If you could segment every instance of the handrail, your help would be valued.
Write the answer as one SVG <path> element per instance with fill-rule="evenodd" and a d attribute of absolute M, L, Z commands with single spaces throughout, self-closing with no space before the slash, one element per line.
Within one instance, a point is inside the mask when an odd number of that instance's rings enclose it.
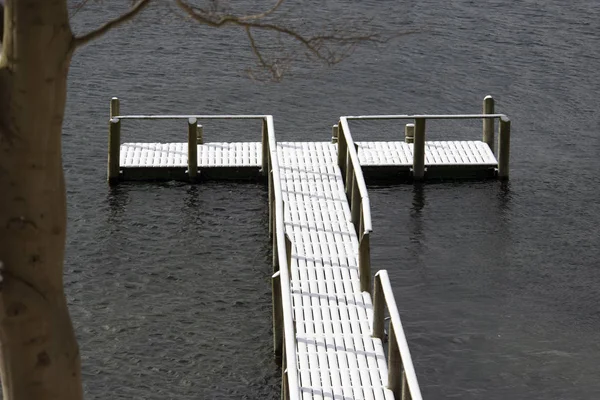
<path fill-rule="evenodd" d="M 346 117 L 341 117 L 338 126 L 338 164 L 345 182 L 346 192 L 351 210 L 351 218 L 356 230 L 359 242 L 359 269 L 360 285 L 361 291 L 369 291 L 371 275 L 370 260 L 370 234 L 372 231 L 372 225 L 370 209 L 370 202 L 366 185 L 359 161 L 356 147 L 351 135 Z"/>
<path fill-rule="evenodd" d="M 300 398 L 300 389 L 298 379 L 295 332 L 293 321 L 293 312 L 291 303 L 290 280 L 291 243 L 285 234 L 284 215 L 284 204 L 282 194 L 280 175 L 277 153 L 277 149 L 272 116 L 265 116 L 266 128 L 268 139 L 267 143 L 269 152 L 269 174 L 271 178 L 269 184 L 273 186 L 270 192 L 270 210 L 272 221 L 272 228 L 275 245 L 273 251 L 277 253 L 277 258 L 279 269 L 275 274 L 279 277 L 281 292 L 281 305 L 283 317 L 283 366 L 283 382 L 282 387 L 285 395 L 291 400 L 296 400 Z M 274 331 L 274 336 L 278 334 Z"/>
<path fill-rule="evenodd" d="M 342 121 L 345 121 L 344 134 L 349 133 L 347 121 L 351 120 L 355 121 L 364 120 L 414 120 L 415 124 L 411 131 L 411 133 L 414 129 L 414 138 L 409 142 L 413 144 L 413 179 L 418 180 L 424 179 L 426 170 L 425 165 L 425 120 L 454 119 L 484 119 L 483 141 L 486 142 L 494 154 L 493 133 L 493 120 L 498 119 L 499 123 L 497 166 L 497 176 L 501 179 L 508 179 L 509 175 L 509 163 L 511 122 L 507 115 L 499 113 L 493 113 L 494 105 L 494 99 L 490 96 L 485 96 L 483 109 L 484 113 L 480 114 L 446 114 L 384 115 L 346 116 L 340 118 L 340 126 Z"/>
<path fill-rule="evenodd" d="M 119 163 L 120 157 L 121 120 L 188 120 L 188 168 L 187 173 L 190 181 L 196 181 L 198 169 L 197 160 L 197 144 L 203 144 L 203 132 L 202 127 L 197 120 L 262 120 L 263 124 L 262 147 L 263 147 L 262 158 L 262 171 L 263 175 L 267 175 L 269 154 L 265 151 L 268 147 L 267 129 L 265 128 L 269 115 L 206 115 L 202 114 L 172 115 L 120 115 L 120 100 L 116 97 L 112 97 L 110 105 L 109 136 L 109 147 L 107 173 L 107 178 L 109 183 L 114 183 L 118 181 L 120 177 L 120 167 Z"/>
<path fill-rule="evenodd" d="M 429 115 L 425 114 L 420 114 L 412 115 L 402 114 L 400 115 L 376 115 L 354 116 L 345 116 L 344 118 L 348 120 L 372 120 L 395 119 L 416 119 L 420 118 L 425 119 L 498 119 L 506 121 L 510 119 L 504 114 L 433 114 Z"/>
<path fill-rule="evenodd" d="M 120 115 L 114 116 L 111 118 L 128 119 L 149 120 L 172 119 L 187 119 L 191 118 L 202 119 L 255 119 L 263 120 L 269 115 L 215 115 L 193 114 L 187 115 Z"/>
<path fill-rule="evenodd" d="M 390 316 L 390 321 L 388 349 L 388 388 L 393 391 L 396 399 L 403 399 L 422 400 L 422 396 L 409 349 L 387 272 L 386 270 L 380 270 L 375 275 L 375 281 L 373 291 L 373 319 L 372 336 L 378 338 L 383 339 L 384 333 L 384 316 L 385 307 L 386 305 Z"/>

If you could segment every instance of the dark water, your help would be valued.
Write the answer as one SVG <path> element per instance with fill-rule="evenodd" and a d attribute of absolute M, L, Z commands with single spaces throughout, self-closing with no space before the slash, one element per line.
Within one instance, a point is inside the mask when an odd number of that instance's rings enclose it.
<path fill-rule="evenodd" d="M 108 102 L 112 95 L 122 98 L 122 113 L 273 113 L 279 140 L 328 140 L 331 125 L 341 115 L 405 113 L 479 113 L 484 94 L 495 95 L 498 110 L 509 115 L 513 122 L 511 181 L 504 186 L 498 182 L 388 186 L 371 188 L 374 229 L 372 257 L 375 268 L 389 270 L 424 395 L 427 399 L 600 399 L 600 314 L 599 227 L 600 118 L 597 95 L 600 91 L 600 8 L 595 0 L 465 1 L 420 1 L 417 5 L 388 0 L 362 1 L 288 2 L 287 18 L 298 25 L 312 18 L 355 29 L 354 16 L 373 18 L 378 27 L 389 31 L 418 28 L 421 32 L 381 45 L 360 47 L 348 61 L 329 69 L 305 63 L 298 64 L 293 75 L 280 84 L 252 82 L 243 71 L 255 63 L 243 33 L 232 29 L 215 30 L 189 23 L 161 4 L 146 11 L 137 22 L 118 29 L 79 52 L 72 63 L 64 138 L 69 204 L 66 282 L 73 317 L 81 347 L 87 398 L 278 399 L 279 371 L 271 360 L 269 258 L 266 193 L 261 185 L 210 184 L 199 186 L 180 184 L 127 184 L 111 191 L 105 183 Z M 185 140 L 185 125 L 126 125 L 125 140 Z M 111 2 L 93 2 L 73 19 L 77 32 L 88 30 L 120 10 Z M 258 127 L 236 124 L 205 128 L 207 140 L 259 140 Z M 429 125 L 431 138 L 443 138 L 469 128 L 462 137 L 480 137 L 479 124 Z M 355 136 L 391 139 L 403 131 L 401 125 L 356 125 Z"/>

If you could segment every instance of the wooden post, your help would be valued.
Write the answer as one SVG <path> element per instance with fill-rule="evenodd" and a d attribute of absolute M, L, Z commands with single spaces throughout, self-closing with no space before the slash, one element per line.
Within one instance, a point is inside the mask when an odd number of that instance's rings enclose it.
<path fill-rule="evenodd" d="M 425 168 L 424 166 L 425 162 L 425 118 L 415 118 L 415 125 L 413 153 L 413 178 L 416 180 L 424 180 Z"/>
<path fill-rule="evenodd" d="M 120 115 L 120 102 L 118 98 L 116 97 L 112 97 L 110 105 L 110 117 L 111 119 Z"/>
<path fill-rule="evenodd" d="M 276 219 L 274 216 L 274 223 L 273 221 L 274 226 L 273 231 L 274 231 L 272 237 L 273 237 L 272 246 L 273 260 L 272 258 L 273 267 L 273 271 L 275 272 L 279 270 L 278 247 L 277 249 L 278 243 L 277 238 Z"/>
<path fill-rule="evenodd" d="M 274 233 L 275 227 L 275 223 L 274 219 L 275 215 L 274 203 L 275 203 L 274 195 L 273 180 L 273 175 L 272 171 L 268 171 L 268 198 L 269 220 L 269 233 L 272 237 Z"/>
<path fill-rule="evenodd" d="M 352 191 L 353 187 L 352 182 L 354 174 L 354 166 L 350 157 L 349 151 L 347 152 L 346 159 L 346 167 L 344 180 L 345 188 L 346 193 L 348 202 L 352 202 Z"/>
<path fill-rule="evenodd" d="M 291 271 L 292 251 L 292 243 L 288 235 L 286 234 L 285 233 L 285 238 L 286 258 L 288 271 L 291 275 Z"/>
<path fill-rule="evenodd" d="M 494 148 L 494 118 L 483 118 L 483 142 L 487 143 L 491 150 L 495 155 Z M 495 110 L 495 102 L 491 95 L 484 98 L 483 103 L 483 114 L 494 114 Z"/>
<path fill-rule="evenodd" d="M 288 400 L 290 399 L 290 395 L 288 379 L 287 367 L 283 365 L 282 370 L 283 370 L 282 375 L 282 389 L 281 398 L 284 400 Z M 284 358 L 284 362 L 285 364 L 285 360 Z"/>
<path fill-rule="evenodd" d="M 375 279 L 372 298 L 373 298 L 373 317 L 372 336 L 375 338 L 384 339 L 384 322 L 385 300 L 381 283 L 381 279 L 377 273 Z"/>
<path fill-rule="evenodd" d="M 286 356 L 285 337 L 285 331 L 284 333 L 284 343 L 282 351 L 282 361 L 281 365 L 282 377 L 281 394 L 280 398 L 283 400 L 289 400 L 289 386 L 287 370 L 287 360 Z"/>
<path fill-rule="evenodd" d="M 338 141 L 337 145 L 338 151 L 338 165 L 340 169 L 343 177 L 345 176 L 347 165 L 346 163 L 347 159 L 347 145 L 341 124 L 338 124 Z"/>
<path fill-rule="evenodd" d="M 370 289 L 371 268 L 370 253 L 370 233 L 358 233 L 360 239 L 359 246 L 359 261 L 358 259 L 359 267 L 360 289 L 363 292 L 368 292 Z"/>
<path fill-rule="evenodd" d="M 280 364 L 282 360 L 283 342 L 283 316 L 280 273 L 274 273 L 272 280 L 273 326 L 274 356 L 278 364 Z"/>
<path fill-rule="evenodd" d="M 410 400 L 412 399 L 412 395 L 409 388 L 406 373 L 406 371 L 403 367 L 403 370 L 401 382 L 401 391 L 402 395 L 401 396 L 401 400 Z"/>
<path fill-rule="evenodd" d="M 261 171 L 263 175 L 267 175 L 269 172 L 269 161 L 270 153 L 268 133 L 268 126 L 266 118 L 262 120 L 262 171 Z"/>
<path fill-rule="evenodd" d="M 388 358 L 388 387 L 394 394 L 394 399 L 402 399 L 401 395 L 402 389 L 402 382 L 403 368 L 395 333 L 393 324 L 390 322 L 389 333 Z"/>
<path fill-rule="evenodd" d="M 338 125 L 337 124 L 332 126 L 332 143 L 338 143 L 338 139 L 339 131 Z"/>
<path fill-rule="evenodd" d="M 197 177 L 198 168 L 197 161 L 197 119 L 193 117 L 188 119 L 188 176 L 190 181 L 194 181 Z"/>
<path fill-rule="evenodd" d="M 510 139 L 511 125 L 510 121 L 506 118 L 501 118 L 499 125 L 499 133 L 498 156 L 498 177 L 501 179 L 509 179 L 509 166 L 510 144 Z"/>
<path fill-rule="evenodd" d="M 406 124 L 405 127 L 405 142 L 408 143 L 414 143 L 414 139 L 415 125 L 413 124 Z"/>
<path fill-rule="evenodd" d="M 116 183 L 119 179 L 120 171 L 120 120 L 117 118 L 112 118 L 109 123 L 108 157 L 107 175 L 107 179 L 110 184 Z"/>
<path fill-rule="evenodd" d="M 352 187 L 350 203 L 351 213 L 351 220 L 354 226 L 358 236 L 360 237 L 361 232 L 359 230 L 361 210 L 361 196 L 357 181 L 355 173 L 352 176 L 351 183 Z"/>
<path fill-rule="evenodd" d="M 197 124 L 197 144 L 202 145 L 200 144 L 204 144 L 203 133 L 203 127 L 201 124 Z"/>

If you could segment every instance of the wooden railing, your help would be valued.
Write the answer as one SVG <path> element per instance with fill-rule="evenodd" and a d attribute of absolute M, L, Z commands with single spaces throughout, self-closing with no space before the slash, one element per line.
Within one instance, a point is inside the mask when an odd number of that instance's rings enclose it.
<path fill-rule="evenodd" d="M 483 140 L 497 157 L 498 164 L 497 175 L 499 179 L 509 179 L 509 173 L 510 143 L 511 123 L 507 115 L 494 113 L 494 101 L 491 96 L 487 96 L 484 100 L 482 114 L 438 115 L 386 115 L 352 116 L 341 117 L 339 124 L 343 128 L 344 134 L 350 134 L 350 130 L 348 125 L 348 121 L 355 120 L 413 120 L 414 124 L 406 132 L 411 134 L 410 143 L 414 143 L 413 154 L 413 164 L 412 171 L 414 180 L 422 180 L 425 176 L 425 140 L 426 120 L 453 119 L 483 119 Z M 494 149 L 494 121 L 499 119 L 498 138 L 498 148 L 497 155 Z M 343 137 L 340 133 L 339 138 Z"/>
<path fill-rule="evenodd" d="M 353 223 L 357 234 L 359 245 L 359 252 L 358 256 L 360 284 L 361 291 L 369 291 L 370 287 L 371 273 L 370 250 L 370 235 L 372 231 L 372 226 L 370 208 L 370 203 L 367 190 L 366 185 L 358 159 L 356 147 L 350 134 L 347 120 L 342 118 L 337 127 L 338 159 L 338 165 L 341 171 L 345 185 L 347 198 L 350 205 L 352 223 Z"/>
<path fill-rule="evenodd" d="M 388 350 L 388 388 L 392 390 L 396 399 L 409 400 L 423 400 L 411 356 L 387 272 L 386 270 L 381 270 L 376 273 L 373 291 L 373 319 L 372 336 L 384 340 L 385 309 L 387 308 L 390 316 Z"/>
<path fill-rule="evenodd" d="M 372 336 L 384 340 L 384 332 L 385 310 L 387 308 L 390 315 L 390 320 L 388 358 L 388 388 L 393 391 L 396 399 L 407 400 L 423 400 L 418 383 L 404 332 L 387 273 L 384 269 L 375 274 L 372 296 L 374 313 L 373 318 Z M 369 237 L 372 230 L 371 223 L 370 204 L 366 185 L 358 158 L 356 146 L 350 133 L 347 118 L 342 117 L 337 125 L 333 129 L 333 137 L 338 144 L 338 164 L 344 178 L 348 200 L 351 206 L 352 221 L 356 229 L 359 240 L 359 272 L 361 283 L 361 291 L 370 291 L 370 244 Z"/>
<path fill-rule="evenodd" d="M 290 270 L 291 266 L 292 244 L 288 236 L 285 232 L 284 217 L 284 209 L 285 205 L 282 194 L 280 173 L 277 155 L 277 149 L 272 116 L 266 116 L 263 125 L 263 166 L 266 159 L 266 165 L 262 169 L 268 173 L 269 187 L 269 226 L 273 242 L 273 328 L 274 346 L 276 359 L 281 360 L 282 368 L 282 399 L 298 400 L 301 396 L 298 378 L 295 329 L 291 299 Z"/>
<path fill-rule="evenodd" d="M 188 134 L 187 140 L 188 150 L 188 166 L 187 173 L 190 181 L 196 180 L 198 172 L 197 145 L 204 143 L 203 126 L 198 122 L 201 120 L 230 120 L 234 119 L 255 120 L 262 120 L 262 171 L 263 175 L 267 174 L 269 157 L 268 150 L 268 138 L 267 119 L 273 117 L 265 115 L 120 115 L 120 102 L 118 98 L 112 97 L 110 105 L 109 136 L 108 153 L 108 165 L 107 178 L 109 183 L 114 183 L 118 181 L 120 176 L 120 158 L 121 120 L 187 120 Z"/>

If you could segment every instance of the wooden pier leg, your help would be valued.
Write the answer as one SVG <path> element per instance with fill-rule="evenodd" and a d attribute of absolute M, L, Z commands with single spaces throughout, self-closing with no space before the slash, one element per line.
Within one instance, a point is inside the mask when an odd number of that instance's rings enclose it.
<path fill-rule="evenodd" d="M 510 139 L 511 125 L 510 120 L 501 117 L 499 125 L 499 133 L 498 156 L 498 177 L 505 180 L 509 178 L 509 167 L 510 145 Z"/>
<path fill-rule="evenodd" d="M 367 233 L 365 233 L 360 240 L 359 247 L 359 268 L 360 288 L 362 292 L 368 292 L 370 289 L 371 272 L 370 249 L 370 235 Z M 361 233 L 359 233 L 359 238 L 361 237 Z"/>
<path fill-rule="evenodd" d="M 351 178 L 351 191 L 350 205 L 351 213 L 351 220 L 355 228 L 355 229 L 359 238 L 361 233 L 360 230 L 361 202 L 360 191 L 358 187 L 358 182 L 354 173 Z"/>
<path fill-rule="evenodd" d="M 347 145 L 341 124 L 338 124 L 338 141 L 337 145 L 338 149 L 338 165 L 341 171 L 343 177 L 345 177 L 346 170 L 347 166 Z"/>
<path fill-rule="evenodd" d="M 120 119 L 116 118 L 112 118 L 109 123 L 108 157 L 107 179 L 110 185 L 118 182 L 120 173 Z"/>
<path fill-rule="evenodd" d="M 338 143 L 338 139 L 339 131 L 338 125 L 337 124 L 332 126 L 332 141 L 331 141 L 333 144 Z"/>
<path fill-rule="evenodd" d="M 110 117 L 111 119 L 120 115 L 120 102 L 118 98 L 116 97 L 112 97 L 110 105 Z"/>
<path fill-rule="evenodd" d="M 405 127 L 405 143 L 414 143 L 414 139 L 415 125 L 413 124 L 406 124 Z"/>
<path fill-rule="evenodd" d="M 288 272 L 291 276 L 291 272 L 292 252 L 292 243 L 290 237 L 289 239 L 289 235 L 285 234 L 285 241 L 286 257 Z"/>
<path fill-rule="evenodd" d="M 197 119 L 193 117 L 188 119 L 188 176 L 190 181 L 195 181 L 197 177 L 198 168 L 197 159 Z"/>
<path fill-rule="evenodd" d="M 483 121 L 483 142 L 487 143 L 491 150 L 495 155 L 494 146 L 494 118 L 484 118 Z M 484 98 L 483 103 L 483 114 L 494 114 L 495 110 L 495 102 L 491 95 Z"/>
<path fill-rule="evenodd" d="M 282 382 L 281 397 L 279 397 L 283 400 L 289 400 L 289 386 L 287 368 L 286 351 L 285 346 L 283 346 L 282 353 L 282 361 L 281 365 L 282 365 L 281 371 L 282 369 Z M 285 341 L 285 336 L 284 338 L 284 343 Z"/>
<path fill-rule="evenodd" d="M 197 140 L 197 144 L 201 145 L 204 144 L 203 131 L 203 127 L 201 124 L 197 124 L 197 136 L 196 134 Z"/>
<path fill-rule="evenodd" d="M 354 176 L 354 167 L 349 153 L 347 153 L 346 160 L 346 171 L 344 179 L 345 190 L 350 207 L 351 206 L 353 185 L 352 184 Z"/>
<path fill-rule="evenodd" d="M 403 368 L 398 346 L 393 325 L 390 323 L 389 331 L 388 364 L 388 387 L 394 394 L 394 399 L 402 399 L 401 395 L 402 389 L 402 382 Z"/>
<path fill-rule="evenodd" d="M 381 280 L 378 273 L 375 278 L 372 297 L 373 301 L 373 317 L 372 336 L 375 338 L 380 338 L 383 342 L 384 336 L 384 323 L 385 301 Z"/>
<path fill-rule="evenodd" d="M 268 131 L 268 127 L 267 120 L 263 118 L 262 123 L 262 173 L 265 177 L 269 172 L 269 157 L 270 151 L 269 144 Z"/>
<path fill-rule="evenodd" d="M 275 215 L 275 211 L 274 207 L 275 203 L 274 195 L 273 180 L 273 175 L 272 171 L 268 171 L 268 199 L 269 221 L 269 231 L 270 237 L 273 237 L 275 228 L 275 223 L 274 219 Z"/>
<path fill-rule="evenodd" d="M 283 339 L 283 315 L 281 291 L 281 282 L 279 273 L 274 273 L 272 280 L 272 290 L 273 324 L 273 332 L 274 354 L 276 362 L 280 365 L 282 361 Z"/>
<path fill-rule="evenodd" d="M 415 118 L 415 125 L 413 155 L 413 178 L 416 180 L 424 180 L 425 168 L 424 166 L 425 162 L 425 118 Z"/>
<path fill-rule="evenodd" d="M 278 246 L 277 236 L 276 223 L 276 219 L 274 216 L 273 221 L 273 225 L 272 246 L 273 260 L 272 258 L 273 267 L 273 271 L 275 272 L 279 270 L 278 250 L 277 246 Z"/>

